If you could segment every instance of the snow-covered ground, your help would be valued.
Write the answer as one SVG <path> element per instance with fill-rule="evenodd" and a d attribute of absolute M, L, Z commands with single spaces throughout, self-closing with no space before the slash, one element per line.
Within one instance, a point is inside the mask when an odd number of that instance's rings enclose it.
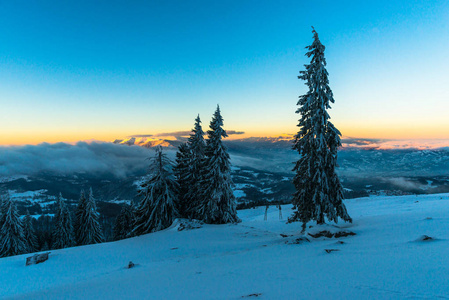
<path fill-rule="evenodd" d="M 22 192 L 18 192 L 15 190 L 8 190 L 8 194 L 12 201 L 23 200 L 21 201 L 27 200 L 35 203 L 35 199 L 38 199 L 42 197 L 47 192 L 49 192 L 45 189 L 41 189 L 39 190 Z"/>
<path fill-rule="evenodd" d="M 14 181 L 20 179 L 26 179 L 24 180 L 29 181 L 28 176 L 24 175 L 12 175 L 10 176 L 0 176 L 0 183 L 4 183 Z"/>
<path fill-rule="evenodd" d="M 41 264 L 25 267 L 25 255 L 0 259 L 0 298 L 23 299 L 268 299 L 422 299 L 449 298 L 449 194 L 436 195 L 392 197 L 375 197 L 352 199 L 345 201 L 350 215 L 355 219 L 353 224 L 340 223 L 337 227 L 329 225 L 309 228 L 310 233 L 322 230 L 350 230 L 358 235 L 344 238 L 309 238 L 310 242 L 292 244 L 300 235 L 300 223 L 286 224 L 285 220 L 291 213 L 290 206 L 282 206 L 283 220 L 279 220 L 279 212 L 273 205 L 269 210 L 268 221 L 264 221 L 265 207 L 238 211 L 243 222 L 237 225 L 206 225 L 199 229 L 178 232 L 176 226 L 160 232 L 117 242 L 52 251 L 49 260 Z M 134 269 L 125 268 L 129 261 L 138 264 Z M 432 236 L 435 240 L 421 241 L 423 235 Z M 327 254 L 325 249 L 339 249 Z"/>

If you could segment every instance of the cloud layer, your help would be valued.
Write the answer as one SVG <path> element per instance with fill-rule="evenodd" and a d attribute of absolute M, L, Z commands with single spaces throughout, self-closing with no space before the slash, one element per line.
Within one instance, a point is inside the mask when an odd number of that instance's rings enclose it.
<path fill-rule="evenodd" d="M 42 172 L 48 172 L 60 174 L 69 174 L 78 172 L 107 173 L 113 174 L 118 177 L 123 177 L 140 170 L 144 170 L 147 166 L 145 159 L 154 154 L 152 150 L 136 146 L 128 147 L 107 143 L 90 143 L 80 142 L 74 145 L 62 143 L 52 144 L 43 143 L 35 146 L 28 145 L 26 146 L 0 147 L 0 176 L 27 175 L 32 175 Z"/>
<path fill-rule="evenodd" d="M 148 167 L 147 158 L 154 155 L 154 150 L 143 147 L 119 145 L 111 143 L 81 142 L 74 145 L 63 143 L 5 147 L 0 147 L 0 177 L 27 175 L 34 175 L 44 172 L 59 174 L 90 173 L 95 176 L 106 173 L 122 178 L 132 175 L 144 173 Z M 449 151 L 445 150 L 426 151 L 406 150 L 400 147 L 409 148 L 416 145 L 409 142 L 400 144 L 396 141 L 357 139 L 345 139 L 343 141 L 346 147 L 339 152 L 339 172 L 343 175 L 351 177 L 358 176 L 364 177 L 379 176 L 411 176 L 446 175 L 449 165 Z M 293 162 L 298 159 L 298 154 L 292 150 L 289 142 L 274 143 L 270 140 L 261 140 L 245 139 L 226 142 L 231 156 L 231 162 L 234 166 L 247 167 L 276 172 L 291 172 Z M 175 159 L 176 148 L 164 148 L 165 152 L 171 160 Z M 425 148 L 432 147 L 438 148 L 445 145 L 445 141 L 436 141 Z M 403 184 L 403 180 L 398 180 L 395 185 Z M 375 149 L 375 151 L 359 151 L 364 149 Z"/>
<path fill-rule="evenodd" d="M 423 150 L 444 148 L 449 147 L 449 140 L 445 139 L 424 139 L 402 140 L 378 139 L 371 139 L 353 138 L 345 137 L 341 140 L 344 148 L 350 148 L 373 149 L 381 150 L 400 149 L 412 149 Z"/>

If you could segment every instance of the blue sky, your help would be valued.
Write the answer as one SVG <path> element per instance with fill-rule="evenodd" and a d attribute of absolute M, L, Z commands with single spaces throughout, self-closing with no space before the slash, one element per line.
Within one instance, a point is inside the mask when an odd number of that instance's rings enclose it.
<path fill-rule="evenodd" d="M 449 77 L 446 73 L 449 68 L 449 4 L 444 1 L 77 1 L 12 1 L 0 3 L 0 102 L 2 109 L 0 144 L 19 144 L 90 139 L 109 140 L 135 134 L 149 134 L 190 129 L 198 112 L 206 127 L 217 103 L 221 106 L 227 129 L 245 131 L 247 135 L 260 136 L 294 133 L 299 116 L 295 114 L 297 97 L 306 91 L 305 86 L 296 77 L 307 61 L 304 47 L 312 43 L 311 25 L 315 27 L 326 49 L 330 83 L 336 102 L 330 113 L 335 124 L 347 136 L 386 138 L 449 138 L 449 103 Z"/>

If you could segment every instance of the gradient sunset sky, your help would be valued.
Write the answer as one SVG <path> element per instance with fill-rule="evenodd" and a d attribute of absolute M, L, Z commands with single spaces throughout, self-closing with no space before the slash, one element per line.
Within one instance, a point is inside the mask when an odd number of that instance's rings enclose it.
<path fill-rule="evenodd" d="M 226 129 L 244 131 L 246 136 L 273 136 L 297 131 L 296 103 L 298 96 L 306 92 L 306 86 L 296 77 L 308 61 L 304 47 L 312 42 L 311 25 L 315 27 L 326 50 L 330 84 L 336 101 L 330 114 L 334 123 L 344 136 L 366 138 L 423 139 L 449 139 L 449 1 L 307 1 L 1 1 L 0 6 L 0 145 L 36 144 L 43 142 L 72 142 L 91 139 L 108 141 L 132 135 L 190 130 L 199 112 L 206 130 L 217 103 L 221 107 Z"/>

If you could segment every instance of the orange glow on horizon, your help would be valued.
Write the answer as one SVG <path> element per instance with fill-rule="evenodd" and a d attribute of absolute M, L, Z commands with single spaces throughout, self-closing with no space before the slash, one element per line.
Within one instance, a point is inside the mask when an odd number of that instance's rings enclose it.
<path fill-rule="evenodd" d="M 117 139 L 124 139 L 128 138 L 137 132 L 154 134 L 153 138 L 158 138 L 173 139 L 173 137 L 169 138 L 170 135 L 165 136 L 158 136 L 158 132 L 148 132 L 148 130 L 91 130 L 85 131 L 77 130 L 73 130 L 66 132 L 60 132 L 55 129 L 43 131 L 39 130 L 25 132 L 21 131 L 4 133 L 0 136 L 0 146 L 7 146 L 34 145 L 44 143 L 55 143 L 62 142 L 72 144 L 82 141 L 98 141 L 111 142 Z M 368 126 L 357 126 L 345 124 L 340 125 L 336 124 L 344 137 L 367 139 L 404 140 L 415 140 L 416 144 L 420 142 L 427 143 L 426 141 L 435 140 L 449 141 L 449 133 L 440 128 L 447 128 L 436 125 L 431 125 L 425 128 L 417 126 L 414 128 L 410 128 L 394 126 L 379 126 L 375 129 Z M 257 130 L 252 130 L 246 131 L 242 134 L 230 134 L 227 139 L 232 140 L 254 137 L 292 137 L 296 132 L 297 128 L 293 128 L 295 131 Z M 439 142 L 436 144 L 445 144 Z"/>

